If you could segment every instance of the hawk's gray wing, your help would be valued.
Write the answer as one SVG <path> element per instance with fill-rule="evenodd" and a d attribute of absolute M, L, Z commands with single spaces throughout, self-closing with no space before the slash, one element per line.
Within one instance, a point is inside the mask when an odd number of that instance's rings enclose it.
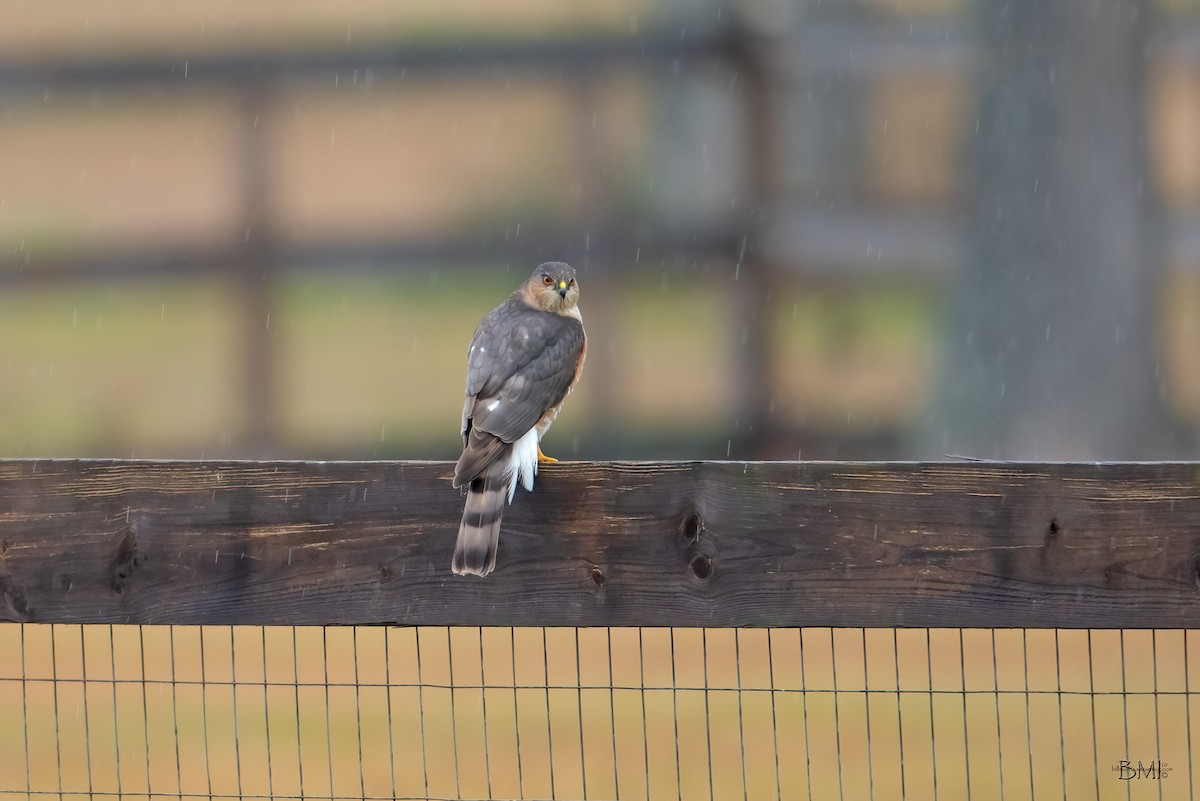
<path fill-rule="evenodd" d="M 486 316 L 476 331 L 469 350 L 467 384 L 463 420 L 464 440 L 471 429 L 491 435 L 505 443 L 512 443 L 528 432 L 546 412 L 561 403 L 573 381 L 584 342 L 583 326 L 577 319 L 533 309 L 512 296 Z"/>

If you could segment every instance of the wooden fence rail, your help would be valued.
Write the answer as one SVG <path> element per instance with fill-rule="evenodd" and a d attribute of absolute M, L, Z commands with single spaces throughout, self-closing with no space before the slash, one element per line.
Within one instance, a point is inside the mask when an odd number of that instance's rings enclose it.
<path fill-rule="evenodd" d="M 1200 463 L 1106 463 L 1096 464 L 760 462 L 566 463 L 544 467 L 533 495 L 521 492 L 506 512 L 497 572 L 484 580 L 450 574 L 449 560 L 463 499 L 450 485 L 451 464 L 438 462 L 260 462 L 0 460 L 0 621 L 175 624 L 316 624 L 658 626 L 746 626 L 1171 628 L 1200 626 Z"/>

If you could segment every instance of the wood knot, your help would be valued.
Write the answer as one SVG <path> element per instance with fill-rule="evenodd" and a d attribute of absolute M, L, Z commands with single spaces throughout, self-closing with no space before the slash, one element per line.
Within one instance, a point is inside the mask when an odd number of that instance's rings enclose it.
<path fill-rule="evenodd" d="M 698 580 L 702 582 L 707 581 L 711 576 L 713 572 L 713 564 L 711 559 L 705 554 L 696 554 L 691 559 L 688 564 L 691 575 Z"/>
<path fill-rule="evenodd" d="M 131 532 L 126 532 L 119 544 L 115 555 L 109 566 L 110 587 L 116 594 L 121 594 L 137 568 L 144 564 L 145 558 L 139 553 L 136 539 Z"/>
<path fill-rule="evenodd" d="M 27 600 L 21 587 L 16 584 L 10 577 L 0 575 L 0 621 L 13 622 L 27 622 L 31 619 Z"/>
<path fill-rule="evenodd" d="M 1061 529 L 1056 518 L 1052 518 L 1047 529 L 1047 539 L 1053 539 L 1059 536 Z"/>
<path fill-rule="evenodd" d="M 590 576 L 593 583 L 598 587 L 603 587 L 606 582 L 606 578 L 602 569 L 598 566 L 593 565 L 590 572 Z"/>
<path fill-rule="evenodd" d="M 696 543 L 704 529 L 704 524 L 702 519 L 698 512 L 692 511 L 683 518 L 680 524 L 680 531 L 685 540 L 690 544 Z"/>

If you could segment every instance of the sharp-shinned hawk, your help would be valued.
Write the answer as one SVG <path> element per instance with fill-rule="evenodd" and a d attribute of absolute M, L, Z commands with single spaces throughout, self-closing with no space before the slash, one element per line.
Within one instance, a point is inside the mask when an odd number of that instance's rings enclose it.
<path fill-rule="evenodd" d="M 577 381 L 585 359 L 586 339 L 578 306 L 579 289 L 572 266 L 554 261 L 537 267 L 528 280 L 481 320 L 469 346 L 465 404 L 462 416 L 463 452 L 455 467 L 453 486 L 467 486 L 467 496 L 452 561 L 453 573 L 485 576 L 494 569 L 505 494 L 511 503 L 518 481 L 531 491 L 539 462 L 554 462 L 540 451 L 540 439 L 553 422 L 565 398 Z"/>

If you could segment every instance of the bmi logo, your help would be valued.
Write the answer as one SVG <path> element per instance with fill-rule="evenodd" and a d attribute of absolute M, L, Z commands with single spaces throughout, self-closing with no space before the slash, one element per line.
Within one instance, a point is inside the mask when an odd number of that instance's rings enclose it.
<path fill-rule="evenodd" d="M 1141 761 L 1121 760 L 1111 768 L 1116 773 L 1119 780 L 1128 781 L 1147 779 L 1154 780 L 1161 780 L 1168 777 L 1173 768 L 1160 759 L 1145 763 Z"/>

